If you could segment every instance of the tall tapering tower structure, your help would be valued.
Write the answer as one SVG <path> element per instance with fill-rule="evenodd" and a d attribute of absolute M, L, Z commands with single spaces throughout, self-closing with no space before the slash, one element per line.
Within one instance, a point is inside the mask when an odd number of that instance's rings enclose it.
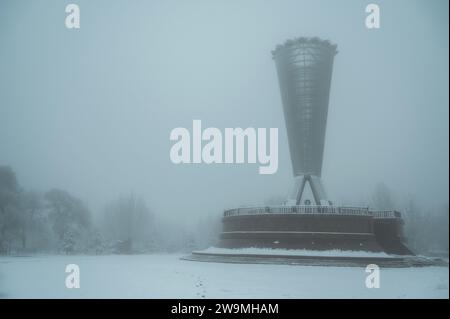
<path fill-rule="evenodd" d="M 330 204 L 327 198 L 320 179 L 321 175 L 326 128 L 330 89 L 334 57 L 337 52 L 337 46 L 315 37 L 311 38 L 302 37 L 292 40 L 288 40 L 282 45 L 278 45 L 272 54 L 276 64 L 289 144 L 291 158 L 295 180 L 293 189 L 288 200 L 291 204 L 310 204 L 310 199 L 304 198 L 305 188 L 309 185 L 316 205 L 325 205 Z"/>

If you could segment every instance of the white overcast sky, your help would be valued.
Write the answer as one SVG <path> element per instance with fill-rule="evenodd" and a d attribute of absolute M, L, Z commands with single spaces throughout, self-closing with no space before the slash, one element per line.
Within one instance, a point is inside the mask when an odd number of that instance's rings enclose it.
<path fill-rule="evenodd" d="M 318 36 L 336 43 L 339 51 L 334 64 L 322 178 L 330 198 L 338 201 L 352 203 L 368 200 L 376 184 L 382 181 L 402 198 L 411 193 L 424 205 L 448 203 L 448 104 L 448 1 L 377 1 L 381 10 L 381 29 L 368 31 L 364 25 L 366 1 L 274 1 L 239 0 L 225 1 L 75 1 L 81 8 L 81 30 L 65 29 L 65 1 L 7 1 L 0 2 L 0 165 L 11 165 L 24 188 L 44 191 L 54 187 L 65 189 L 85 200 L 94 211 L 100 211 L 107 200 L 133 192 L 144 197 L 153 210 L 175 218 L 216 213 L 227 207 L 244 204 L 260 204 L 272 196 L 286 194 L 293 178 L 276 71 L 270 52 L 277 44 L 297 36 Z M 201 119 L 204 126 L 224 127 L 279 127 L 279 169 L 275 175 L 259 175 L 257 165 L 173 165 L 169 157 L 169 132 L 176 127 L 191 127 L 193 119 Z"/>

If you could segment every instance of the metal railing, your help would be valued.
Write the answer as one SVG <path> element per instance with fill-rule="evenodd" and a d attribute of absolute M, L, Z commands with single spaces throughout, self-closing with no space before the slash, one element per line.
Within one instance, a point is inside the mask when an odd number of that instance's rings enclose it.
<path fill-rule="evenodd" d="M 374 218 L 380 219 L 389 218 L 401 218 L 401 213 L 397 211 L 393 211 L 386 210 L 382 211 L 371 211 L 372 214 Z"/>
<path fill-rule="evenodd" d="M 372 215 L 368 208 L 369 207 L 348 207 L 309 205 L 302 206 L 298 205 L 299 206 L 277 206 L 255 207 L 247 207 L 230 209 L 224 211 L 224 217 L 250 215 L 277 214 L 312 214 L 335 215 L 369 216 Z"/>

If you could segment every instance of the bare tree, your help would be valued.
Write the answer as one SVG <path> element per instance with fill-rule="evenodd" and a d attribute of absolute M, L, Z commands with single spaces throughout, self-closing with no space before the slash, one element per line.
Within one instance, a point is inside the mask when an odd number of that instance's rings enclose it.
<path fill-rule="evenodd" d="M 14 172 L 10 167 L 0 166 L 0 253 L 8 253 L 12 242 L 17 233 L 21 223 L 19 205 L 19 186 Z"/>
<path fill-rule="evenodd" d="M 113 241 L 120 241 L 122 246 L 118 247 L 119 252 L 128 253 L 135 251 L 147 251 L 155 237 L 155 228 L 153 216 L 142 198 L 132 195 L 111 201 L 105 208 L 104 223 L 103 227 L 107 238 Z"/>
<path fill-rule="evenodd" d="M 48 214 L 50 222 L 59 242 L 59 247 L 63 252 L 68 253 L 74 252 L 77 244 L 82 245 L 83 234 L 84 236 L 90 230 L 91 224 L 91 216 L 90 212 L 81 200 L 72 196 L 67 192 L 62 190 L 54 189 L 45 194 L 45 198 L 47 201 Z"/>
<path fill-rule="evenodd" d="M 392 210 L 395 208 L 395 204 L 393 195 L 390 189 L 383 183 L 378 183 L 375 188 L 375 190 L 372 197 L 372 208 L 376 210 Z"/>

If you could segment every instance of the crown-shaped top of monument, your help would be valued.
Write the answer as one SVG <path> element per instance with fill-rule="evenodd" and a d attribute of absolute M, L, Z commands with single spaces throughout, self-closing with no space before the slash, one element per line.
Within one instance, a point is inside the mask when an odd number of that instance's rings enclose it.
<path fill-rule="evenodd" d="M 271 51 L 272 54 L 272 58 L 275 58 L 275 55 L 283 51 L 287 48 L 304 44 L 316 46 L 321 48 L 327 50 L 334 55 L 338 53 L 336 44 L 332 44 L 329 40 L 323 40 L 317 37 L 298 37 L 298 38 L 286 40 L 284 44 L 276 46 L 275 50 Z"/>

